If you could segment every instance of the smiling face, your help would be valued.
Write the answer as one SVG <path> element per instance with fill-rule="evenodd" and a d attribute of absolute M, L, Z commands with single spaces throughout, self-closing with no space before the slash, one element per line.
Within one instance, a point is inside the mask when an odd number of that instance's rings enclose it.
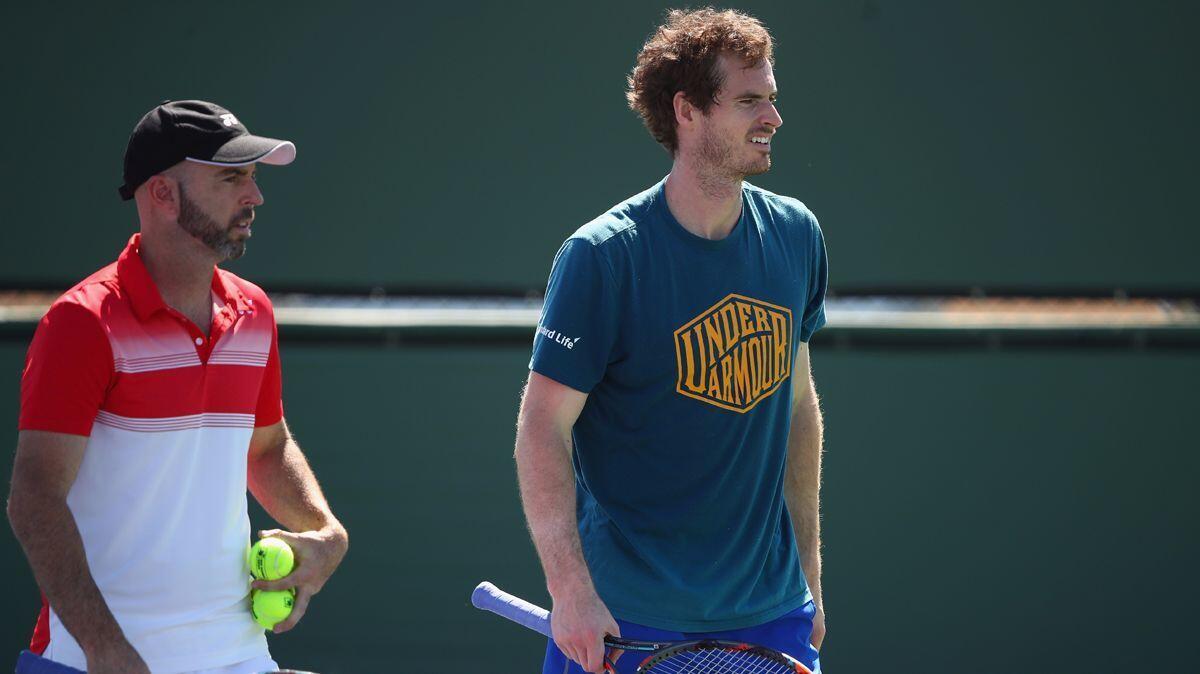
<path fill-rule="evenodd" d="M 783 122 L 775 106 L 777 89 L 772 67 L 767 61 L 747 68 L 736 59 L 722 55 L 717 63 L 722 75 L 722 84 L 713 103 L 705 113 L 699 113 L 695 142 L 691 144 L 699 164 L 709 173 L 739 180 L 768 171 L 771 166 L 772 139 Z"/>
<path fill-rule="evenodd" d="M 188 167 L 187 177 L 179 180 L 179 205 L 177 222 L 181 229 L 213 251 L 219 261 L 238 259 L 244 254 L 247 240 L 252 236 L 251 225 L 254 219 L 254 208 L 264 202 L 256 181 L 256 166 L 226 167 L 195 164 Z"/>

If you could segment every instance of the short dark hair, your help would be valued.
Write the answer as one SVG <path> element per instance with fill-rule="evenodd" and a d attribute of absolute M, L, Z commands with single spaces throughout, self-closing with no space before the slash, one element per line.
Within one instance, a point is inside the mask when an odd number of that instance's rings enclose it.
<path fill-rule="evenodd" d="M 718 60 L 722 53 L 737 57 L 748 67 L 774 62 L 772 38 L 766 28 L 754 17 L 732 10 L 718 11 L 711 7 L 697 10 L 669 10 L 665 21 L 645 43 L 629 76 L 626 97 L 631 108 L 638 114 L 653 137 L 673 154 L 678 150 L 678 141 L 673 99 L 676 93 L 682 91 L 689 102 L 705 114 L 715 101 L 723 79 Z"/>

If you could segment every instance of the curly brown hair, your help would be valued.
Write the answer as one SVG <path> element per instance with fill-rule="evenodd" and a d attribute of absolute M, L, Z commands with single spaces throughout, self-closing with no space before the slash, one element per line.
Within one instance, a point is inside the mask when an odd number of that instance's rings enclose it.
<path fill-rule="evenodd" d="M 772 39 L 766 28 L 754 17 L 732 10 L 719 11 L 710 7 L 697 10 L 670 10 L 666 16 L 666 22 L 655 31 L 643 46 L 628 80 L 627 100 L 631 108 L 640 116 L 651 135 L 673 155 L 679 150 L 673 99 L 676 93 L 682 91 L 688 101 L 705 114 L 715 101 L 723 79 L 718 60 L 722 52 L 738 57 L 749 68 L 765 62 L 774 65 Z"/>

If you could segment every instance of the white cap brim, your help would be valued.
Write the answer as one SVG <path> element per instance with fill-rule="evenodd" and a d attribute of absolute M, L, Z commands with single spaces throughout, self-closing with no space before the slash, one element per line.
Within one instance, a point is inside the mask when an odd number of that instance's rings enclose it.
<path fill-rule="evenodd" d="M 209 165 L 234 167 L 260 163 L 275 165 L 286 165 L 292 163 L 296 156 L 296 146 L 290 141 L 255 136 L 247 134 L 233 139 L 220 148 L 211 159 L 187 157 L 188 161 Z"/>

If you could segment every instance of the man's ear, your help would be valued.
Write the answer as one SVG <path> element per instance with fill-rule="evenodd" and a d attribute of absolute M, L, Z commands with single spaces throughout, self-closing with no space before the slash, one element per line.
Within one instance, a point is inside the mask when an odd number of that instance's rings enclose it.
<path fill-rule="evenodd" d="M 700 111 L 688 100 L 684 92 L 678 90 L 673 97 L 673 104 L 677 125 L 681 126 L 693 124 L 696 116 Z"/>
<path fill-rule="evenodd" d="M 162 174 L 158 174 L 148 179 L 145 185 L 146 192 L 149 203 L 154 209 L 165 212 L 177 217 L 179 212 L 179 183 L 177 179 Z"/>

